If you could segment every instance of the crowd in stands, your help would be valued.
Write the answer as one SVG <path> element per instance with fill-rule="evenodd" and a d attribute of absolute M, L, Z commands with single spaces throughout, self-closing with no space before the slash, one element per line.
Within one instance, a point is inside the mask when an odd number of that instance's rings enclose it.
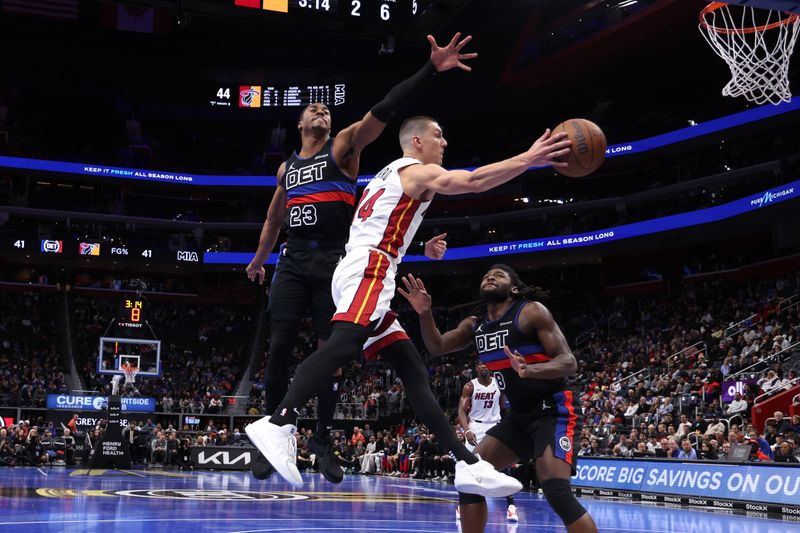
<path fill-rule="evenodd" d="M 800 417 L 776 411 L 763 429 L 754 427 L 748 415 L 755 401 L 797 386 L 800 363 L 800 271 L 782 277 L 735 282 L 720 276 L 684 279 L 659 292 L 575 301 L 556 291 L 547 302 L 569 337 L 579 365 L 573 385 L 581 395 L 583 428 L 577 453 L 582 456 L 652 457 L 726 460 L 735 444 L 751 445 L 753 460 L 795 462 L 800 451 Z M 251 335 L 251 313 L 231 305 L 215 306 L 161 301 L 150 316 L 154 329 L 162 333 L 162 377 L 136 382 L 139 395 L 158 397 L 160 412 L 213 415 L 224 410 L 223 395 L 229 395 L 238 382 L 243 364 L 242 341 Z M 370 420 L 375 427 L 335 436 L 335 445 L 343 467 L 353 473 L 379 473 L 445 479 L 452 468 L 438 446 L 436 437 L 414 422 L 399 379 L 379 362 L 355 362 L 345 370 L 335 419 Z M 23 394 L 23 390 L 64 390 L 62 381 L 41 379 L 59 365 L 54 351 L 38 365 L 14 363 L 7 355 L 25 345 L 35 362 L 35 343 L 26 346 L 25 339 L 48 339 L 51 347 L 56 344 L 52 320 L 41 320 L 38 309 L 51 309 L 55 292 L 0 292 L 3 303 L 3 363 L 0 384 L 4 387 L 30 374 L 30 382 L 19 385 L 19 401 L 37 396 Z M 119 307 L 115 299 L 74 295 L 72 303 L 77 345 L 86 385 L 107 393 L 110 380 L 95 373 L 97 340 Z M 454 424 L 460 390 L 473 375 L 473 355 L 468 352 L 427 359 L 432 389 Z M 453 327 L 470 309 L 449 312 L 446 306 L 469 300 L 469 280 L 454 278 L 434 287 L 434 314 L 443 329 Z M 247 445 L 240 430 L 205 428 L 203 445 Z M 260 414 L 263 404 L 263 364 L 253 367 L 250 414 Z M 316 337 L 305 328 L 295 350 L 298 363 L 316 347 Z M 408 331 L 416 339 L 416 315 L 398 298 L 395 308 Z M 743 387 L 730 400 L 723 400 L 722 381 L 733 378 L 745 381 Z M 183 437 L 148 427 L 147 446 Z M 314 469 L 314 459 L 300 439 L 297 446 L 305 468 Z M 385 431 L 385 421 L 400 417 L 408 422 Z M 15 433 L 12 449 L 18 464 L 21 442 Z M 36 322 L 41 326 L 35 336 L 20 334 Z M 35 437 L 44 437 L 47 427 L 37 429 Z M 302 415 L 314 418 L 313 404 Z M 158 454 L 147 461 L 164 461 Z M 51 440 L 60 431 L 49 429 Z"/>
<path fill-rule="evenodd" d="M 0 290 L 0 405 L 31 407 L 44 407 L 47 394 L 66 391 L 63 357 L 58 348 L 60 341 L 54 317 L 58 306 L 58 297 L 56 293 L 33 291 Z"/>
<path fill-rule="evenodd" d="M 76 440 L 70 429 L 66 428 L 61 429 L 54 426 L 53 422 L 45 422 L 44 417 L 40 417 L 33 425 L 28 419 L 17 424 L 0 428 L 0 466 L 43 466 L 57 464 L 71 466 L 76 463 Z"/>

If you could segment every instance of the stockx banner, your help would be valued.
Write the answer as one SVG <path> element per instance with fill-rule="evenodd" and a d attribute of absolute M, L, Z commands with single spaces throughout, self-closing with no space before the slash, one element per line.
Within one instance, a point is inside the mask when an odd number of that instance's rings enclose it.
<path fill-rule="evenodd" d="M 745 502 L 761 502 L 796 506 L 800 504 L 800 468 L 772 466 L 739 465 L 636 460 L 610 460 L 582 458 L 576 474 L 572 479 L 572 486 L 602 489 L 612 489 L 733 500 Z"/>
<path fill-rule="evenodd" d="M 91 410 L 95 411 L 106 410 L 108 403 L 108 396 L 102 396 L 74 395 L 56 394 L 49 394 L 47 398 L 47 408 L 52 409 L 83 410 Z M 149 397 L 121 397 L 122 411 L 139 412 L 155 412 L 156 406 L 156 399 Z"/>

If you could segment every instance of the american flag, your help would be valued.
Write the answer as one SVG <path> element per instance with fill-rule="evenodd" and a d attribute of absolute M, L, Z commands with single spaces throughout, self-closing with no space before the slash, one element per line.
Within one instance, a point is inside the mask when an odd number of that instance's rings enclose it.
<path fill-rule="evenodd" d="M 78 16 L 78 4 L 79 0 L 0 0 L 2 3 L 2 12 L 6 13 L 67 20 L 77 20 Z"/>

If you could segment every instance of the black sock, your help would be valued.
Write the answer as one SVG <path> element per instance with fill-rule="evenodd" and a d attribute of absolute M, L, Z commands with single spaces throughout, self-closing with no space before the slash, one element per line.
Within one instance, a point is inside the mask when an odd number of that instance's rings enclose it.
<path fill-rule="evenodd" d="M 334 326 L 330 339 L 319 349 L 312 354 L 298 366 L 291 384 L 285 396 L 273 414 L 270 422 L 278 425 L 295 424 L 300 410 L 330 379 L 335 370 L 344 366 L 348 362 L 357 358 L 371 330 L 365 327 L 350 323 L 337 322 Z"/>
<path fill-rule="evenodd" d="M 430 387 L 428 373 L 419 353 L 410 341 L 405 340 L 396 342 L 381 350 L 380 354 L 396 371 L 403 383 L 407 397 L 416 415 L 436 437 L 445 449 L 453 452 L 457 460 L 463 460 L 470 465 L 478 462 L 478 458 L 466 449 L 456 436 L 441 408 Z"/>
<path fill-rule="evenodd" d="M 332 426 L 335 409 L 339 396 L 341 379 L 342 375 L 332 375 L 326 387 L 318 393 L 318 406 L 317 413 L 318 419 L 316 433 L 321 437 L 327 437 Z"/>

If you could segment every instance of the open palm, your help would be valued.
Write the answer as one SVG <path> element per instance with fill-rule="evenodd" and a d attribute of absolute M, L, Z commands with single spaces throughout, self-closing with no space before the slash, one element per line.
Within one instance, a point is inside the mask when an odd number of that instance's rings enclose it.
<path fill-rule="evenodd" d="M 457 67 L 467 71 L 471 71 L 471 67 L 463 63 L 464 60 L 474 59 L 479 54 L 475 53 L 460 53 L 464 46 L 471 41 L 472 36 L 468 36 L 459 42 L 461 32 L 455 34 L 446 47 L 439 47 L 435 39 L 432 35 L 428 35 L 427 39 L 431 45 L 431 61 L 439 73 Z"/>

